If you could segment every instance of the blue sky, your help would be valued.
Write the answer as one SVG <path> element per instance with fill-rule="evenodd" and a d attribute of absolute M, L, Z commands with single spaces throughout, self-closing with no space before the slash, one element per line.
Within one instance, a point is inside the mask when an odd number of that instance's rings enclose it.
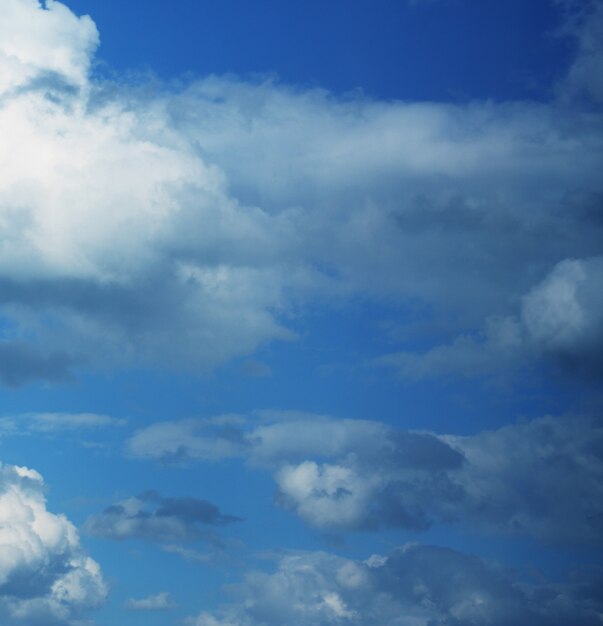
<path fill-rule="evenodd" d="M 71 5 L 75 11 L 93 13 L 103 41 L 97 57 L 116 70 L 149 69 L 163 79 L 179 78 L 189 71 L 195 75 L 235 73 L 239 75 L 274 74 L 287 84 L 325 88 L 338 93 L 361 90 L 376 98 L 420 100 L 461 100 L 475 98 L 501 99 L 543 96 L 569 60 L 570 44 L 554 34 L 562 21 L 558 10 L 548 1 L 489 3 L 455 1 L 442 3 L 424 2 L 408 3 L 389 0 L 380 0 L 369 4 L 361 0 L 324 2 L 280 3 L 264 0 L 252 3 L 235 0 L 223 2 L 198 2 L 183 0 L 166 12 L 162 2 L 147 1 L 143 12 L 135 2 L 118 8 L 113 1 L 75 0 Z"/>
<path fill-rule="evenodd" d="M 114 626 L 426 626 L 600 624 L 603 523 L 603 431 L 601 425 L 603 355 L 603 123 L 603 3 L 592 1 L 365 0 L 297 3 L 241 0 L 158 2 L 0 0 L 0 622 L 5 626 Z"/>

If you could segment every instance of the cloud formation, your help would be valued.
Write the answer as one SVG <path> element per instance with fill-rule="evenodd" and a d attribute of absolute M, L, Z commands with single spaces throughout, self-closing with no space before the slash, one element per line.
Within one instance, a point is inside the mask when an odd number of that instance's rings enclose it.
<path fill-rule="evenodd" d="M 544 360 L 566 373 L 583 378 L 599 381 L 603 378 L 603 296 L 599 286 L 603 283 L 603 256 L 586 259 L 567 259 L 557 264 L 549 274 L 522 296 L 518 315 L 489 318 L 479 333 L 460 335 L 450 343 L 432 348 L 425 352 L 400 352 L 383 356 L 375 360 L 375 364 L 395 367 L 403 378 L 418 379 L 446 376 L 476 376 L 521 369 L 524 365 Z"/>
<path fill-rule="evenodd" d="M 458 325 L 478 330 L 488 318 L 514 316 L 524 294 L 567 259 L 591 259 L 602 255 L 603 226 L 600 209 L 603 135 L 598 114 L 572 101 L 459 104 L 382 102 L 364 97 L 341 98 L 321 90 L 301 90 L 274 83 L 212 77 L 157 91 L 97 81 L 88 73 L 99 35 L 90 18 L 78 18 L 60 2 L 48 2 L 45 9 L 35 0 L 3 0 L 0 55 L 4 78 L 0 88 L 0 225 L 3 235 L 0 241 L 0 382 L 15 386 L 41 379 L 60 382 L 81 366 L 103 362 L 203 369 L 252 352 L 266 341 L 294 339 L 287 315 L 315 300 L 366 297 L 435 312 L 458 332 Z M 597 28 L 599 7 L 583 17 L 581 34 Z M 584 33 L 580 50 L 587 50 L 591 36 Z M 470 369 L 480 366 L 469 353 Z M 15 370 L 8 366 L 15 359 L 22 364 Z"/>
<path fill-rule="evenodd" d="M 138 611 L 161 611 L 168 610 L 174 607 L 168 592 L 159 592 L 161 593 L 140 599 L 129 599 L 125 605 L 127 609 Z"/>
<path fill-rule="evenodd" d="M 39 2 L 38 0 L 1 0 L 2 20 L 0 26 L 0 94 L 10 93 L 39 81 L 49 80 L 62 82 L 67 85 L 77 87 L 86 86 L 91 57 L 98 45 L 99 37 L 95 24 L 89 16 L 77 17 L 63 4 L 52 0 Z"/>
<path fill-rule="evenodd" d="M 494 564 L 448 549 L 430 546 L 411 545 L 395 550 L 388 557 L 375 555 L 366 561 L 355 561 L 320 552 L 291 554 L 280 557 L 272 573 L 250 572 L 242 583 L 233 587 L 234 603 L 213 614 L 204 612 L 188 621 L 188 626 L 323 626 L 333 624 L 360 626 L 379 624 L 385 626 L 461 626 L 469 624 L 476 626 L 564 626 L 569 623 L 584 626 L 600 624 L 601 599 L 594 585 L 580 582 L 560 584 L 529 584 Z"/>
<path fill-rule="evenodd" d="M 546 542 L 599 544 L 603 535 L 603 430 L 596 420 L 582 417 L 546 417 L 464 437 L 398 430 L 377 422 L 292 413 L 264 415 L 263 421 L 240 422 L 222 431 L 215 430 L 217 419 L 158 423 L 136 432 L 127 445 L 131 455 L 164 462 L 209 461 L 238 455 L 252 465 L 271 469 L 278 489 L 277 502 L 295 512 L 308 524 L 323 531 L 338 532 L 396 527 L 421 531 L 435 522 L 468 524 L 487 532 L 532 536 Z"/>
<path fill-rule="evenodd" d="M 104 601 L 107 590 L 97 563 L 85 555 L 80 545 L 77 530 L 64 516 L 51 513 L 46 509 L 43 478 L 33 469 L 2 464 L 0 468 L 0 620 L 5 626 L 30 625 L 44 626 L 70 624 L 85 610 L 99 605 Z"/>
<path fill-rule="evenodd" d="M 99 514 L 92 515 L 87 520 L 84 527 L 86 532 L 99 537 L 116 540 L 137 539 L 163 543 L 188 542 L 211 537 L 201 526 L 211 527 L 222 526 L 241 520 L 236 516 L 222 514 L 217 507 L 208 501 L 194 498 L 166 498 L 153 491 L 149 491 L 138 496 L 126 499 L 112 505 Z"/>
<path fill-rule="evenodd" d="M 45 432 L 50 432 L 68 430 L 89 429 L 93 429 L 109 427 L 116 427 L 125 425 L 126 421 L 106 415 L 93 413 L 33 413 L 19 416 L 27 422 L 28 426 L 31 430 Z"/>

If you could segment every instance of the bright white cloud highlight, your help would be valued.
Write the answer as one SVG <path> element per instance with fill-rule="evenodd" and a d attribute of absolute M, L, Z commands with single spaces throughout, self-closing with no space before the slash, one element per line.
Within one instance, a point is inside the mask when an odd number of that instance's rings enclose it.
<path fill-rule="evenodd" d="M 51 0 L 1 0 L 0 5 L 1 18 L 0 23 L 0 93 L 27 86 L 28 82 L 47 79 L 60 81 L 72 86 L 84 86 L 87 80 L 91 56 L 98 43 L 98 33 L 94 24 L 89 16 L 78 18 L 62 3 Z"/>
<path fill-rule="evenodd" d="M 4 465 L 0 467 L 0 621 L 8 626 L 21 625 L 34 625 L 69 624 L 85 609 L 94 607 L 103 602 L 107 592 L 98 564 L 85 555 L 80 545 L 77 530 L 64 516 L 51 513 L 46 509 L 42 477 L 34 470 L 23 467 Z"/>

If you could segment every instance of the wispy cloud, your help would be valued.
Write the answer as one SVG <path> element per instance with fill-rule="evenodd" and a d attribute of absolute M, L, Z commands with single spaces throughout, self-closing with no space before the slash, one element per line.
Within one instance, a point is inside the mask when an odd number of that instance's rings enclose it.
<path fill-rule="evenodd" d="M 111 427 L 120 427 L 126 424 L 126 420 L 113 417 L 107 415 L 91 413 L 32 413 L 21 416 L 28 424 L 29 428 L 37 431 L 48 432 L 64 430 L 93 429 Z"/>
<path fill-rule="evenodd" d="M 171 609 L 175 607 L 168 592 L 162 592 L 140 599 L 130 599 L 124 604 L 126 609 L 138 611 L 163 611 Z"/>

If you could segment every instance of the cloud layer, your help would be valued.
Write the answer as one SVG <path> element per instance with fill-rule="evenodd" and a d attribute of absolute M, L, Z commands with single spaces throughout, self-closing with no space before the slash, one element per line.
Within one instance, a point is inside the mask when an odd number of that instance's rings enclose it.
<path fill-rule="evenodd" d="M 287 317 L 311 301 L 367 296 L 399 306 L 418 307 L 450 325 L 450 336 L 460 328 L 480 329 L 488 318 L 515 316 L 523 295 L 576 259 L 586 267 L 601 254 L 603 222 L 601 216 L 603 141 L 599 116 L 576 97 L 547 103 L 471 103 L 461 104 L 381 102 L 364 97 L 340 98 L 324 91 L 295 89 L 271 82 L 250 82 L 232 78 L 208 77 L 176 90 L 141 89 L 90 79 L 89 66 L 99 37 L 90 18 L 78 18 L 59 2 L 49 2 L 44 10 L 36 0 L 3 0 L 0 61 L 6 69 L 0 100 L 0 224 L 3 234 L 0 244 L 0 381 L 15 386 L 39 379 L 66 380 L 79 365 L 104 362 L 204 369 L 253 351 L 267 340 L 294 338 Z M 582 44 L 568 81 L 575 85 L 593 33 L 601 19 L 600 7 L 585 13 L 575 30 Z M 587 296 L 580 301 L 584 307 L 599 306 Z M 15 358 L 20 367 L 12 371 L 6 364 Z"/>
<path fill-rule="evenodd" d="M 189 620 L 189 626 L 323 626 L 333 624 L 364 626 L 379 624 L 385 626 L 505 626 L 512 624 L 519 626 L 564 626 L 569 623 L 583 626 L 600 624 L 601 600 L 594 585 L 578 582 L 571 584 L 526 584 L 498 566 L 452 550 L 429 546 L 412 545 L 394 551 L 386 557 L 376 555 L 363 562 L 341 558 L 325 553 L 303 553 L 282 556 L 271 573 L 256 572 L 248 573 L 243 583 L 231 589 L 235 599 L 232 605 L 215 614 L 205 612 Z"/>
<path fill-rule="evenodd" d="M 284 85 L 275 80 L 211 76 L 170 85 L 104 80 L 90 72 L 100 37 L 91 17 L 79 17 L 58 0 L 0 0 L 0 383 L 11 388 L 39 381 L 58 383 L 72 380 L 80 368 L 108 366 L 206 370 L 243 355 L 247 375 L 266 376 L 275 370 L 250 356 L 267 342 L 296 340 L 296 320 L 313 305 L 368 302 L 403 328 L 390 353 L 359 356 L 396 368 L 405 379 L 458 374 L 470 376 L 544 365 L 598 385 L 603 377 L 603 191 L 602 56 L 603 2 L 562 2 L 574 17 L 565 29 L 576 45 L 576 55 L 548 102 L 400 102 Z M 464 437 L 398 429 L 380 422 L 295 413 L 267 413 L 248 418 L 235 415 L 161 422 L 138 430 L 126 444 L 129 457 L 180 464 L 242 458 L 249 469 L 272 473 L 276 503 L 327 535 L 392 528 L 420 532 L 435 524 L 457 524 L 464 529 L 529 537 L 558 546 L 600 546 L 603 535 L 603 430 L 599 419 L 578 416 L 546 417 Z M 229 607 L 190 618 L 190 626 L 321 626 L 332 624 L 403 626 L 600 625 L 603 607 L 594 582 L 545 583 L 450 549 L 413 545 L 362 562 L 324 553 L 281 554 L 270 571 L 248 573 Z M 4 626 L 76 625 L 85 611 L 102 603 L 107 592 L 98 564 L 85 555 L 72 522 L 47 510 L 41 475 L 25 467 L 0 466 L 0 623 Z M 213 554 L 196 551 L 196 541 L 221 550 L 218 528 L 241 520 L 207 501 L 148 492 L 119 501 L 87 520 L 85 530 L 98 538 L 148 541 L 191 561 L 210 562 Z M 20 416 L 30 431 L 55 432 L 123 423 L 101 414 L 38 413 Z M 125 603 L 130 610 L 161 610 L 173 607 L 167 591 Z M 408 330 L 419 317 L 430 332 L 416 338 Z M 0 423 L 9 432 L 17 426 L 9 417 Z"/>
<path fill-rule="evenodd" d="M 596 420 L 579 417 L 546 417 L 464 437 L 396 430 L 379 422 L 341 419 L 292 413 L 267 415 L 261 422 L 236 420 L 231 416 L 209 420 L 189 420 L 159 423 L 136 432 L 128 444 L 130 455 L 164 462 L 207 461 L 236 456 L 246 458 L 250 465 L 271 468 L 278 490 L 277 501 L 316 528 L 330 532 L 398 527 L 421 531 L 435 522 L 468 524 L 487 532 L 533 536 L 545 542 L 599 544 L 603 533 L 603 431 Z"/>

